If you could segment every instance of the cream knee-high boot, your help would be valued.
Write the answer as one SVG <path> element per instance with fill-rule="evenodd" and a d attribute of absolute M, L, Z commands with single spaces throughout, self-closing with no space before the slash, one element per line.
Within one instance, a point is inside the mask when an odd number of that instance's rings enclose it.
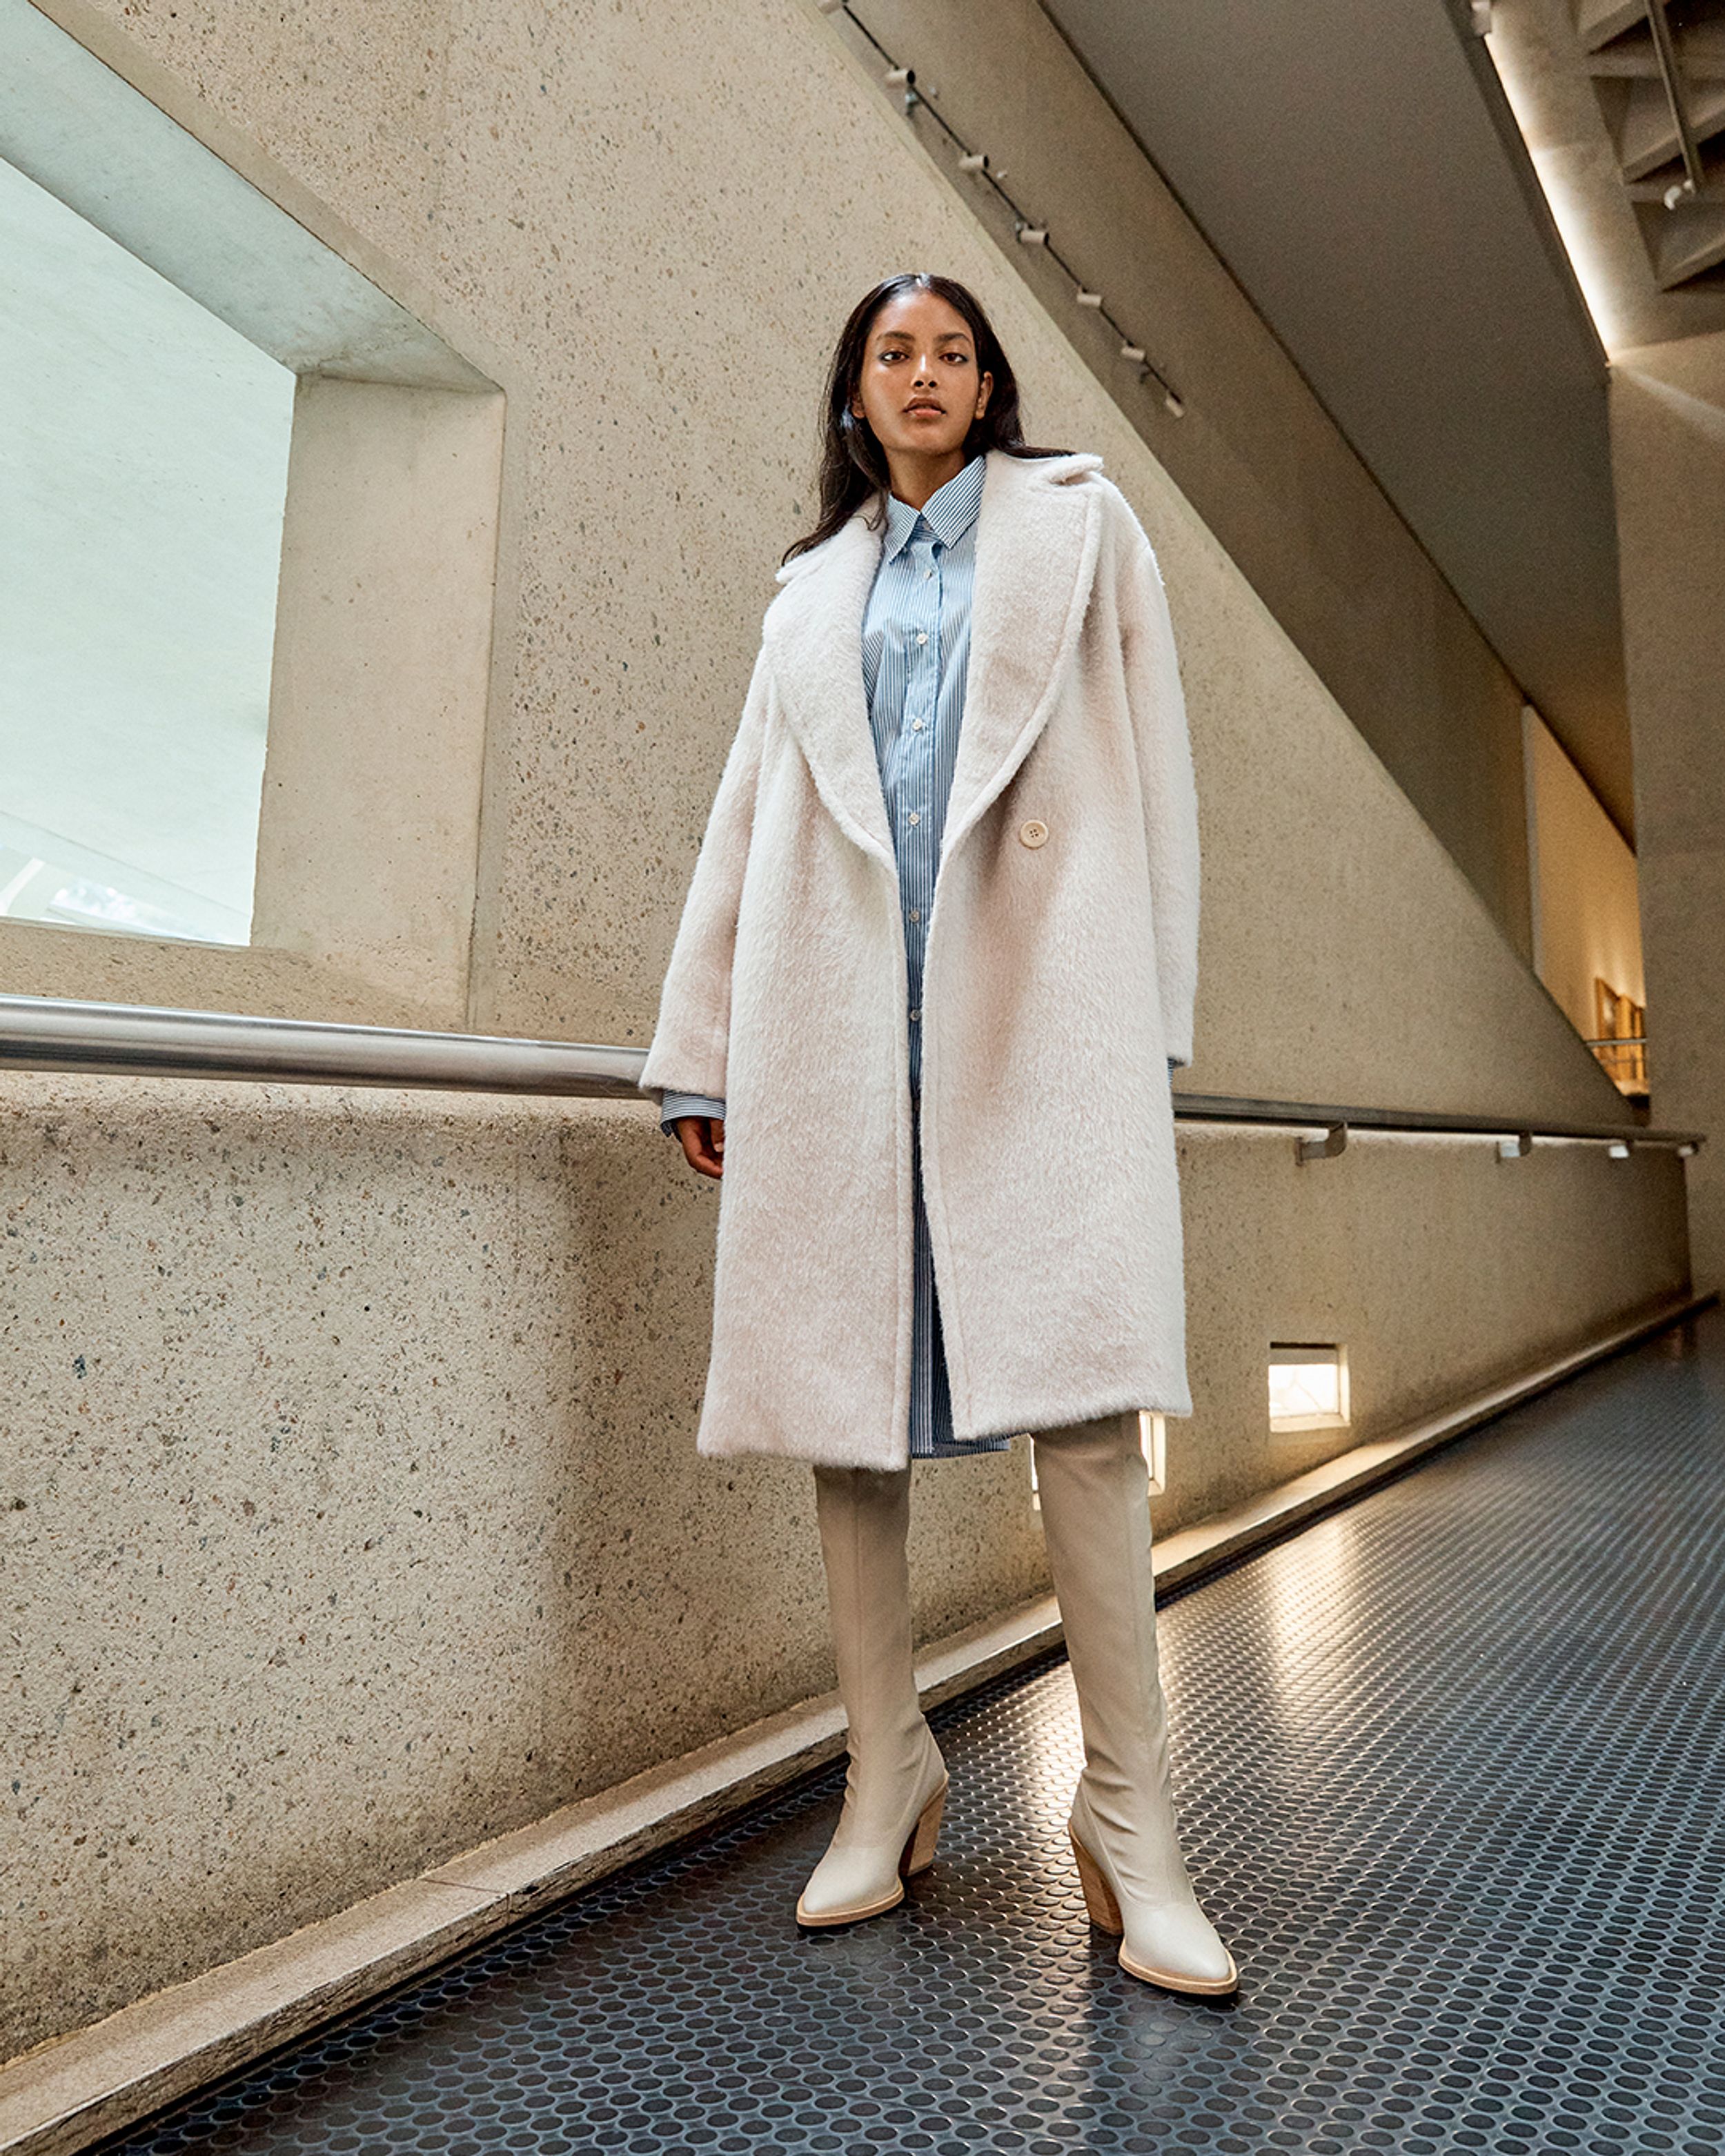
<path fill-rule="evenodd" d="M 1136 1412 L 1039 1434 L 1033 1440 L 1045 1538 L 1080 1706 L 1086 1763 L 1072 1804 L 1070 1828 L 1090 1917 L 1103 1929 L 1122 1938 L 1119 1964 L 1132 1974 L 1178 1991 L 1219 1995 L 1237 1988 L 1235 1961 L 1199 1905 L 1178 1845 L 1157 1647 L 1147 1481 Z"/>
<path fill-rule="evenodd" d="M 829 1847 L 809 1879 L 796 1907 L 799 1922 L 815 1927 L 846 1923 L 884 1912 L 903 1900 L 903 1878 L 932 1864 L 947 1785 L 945 1765 L 922 1712 L 914 1671 L 906 1545 L 911 1472 L 816 1467 L 817 1507 L 839 1691 L 847 1713 L 850 1758 L 843 1812 Z"/>

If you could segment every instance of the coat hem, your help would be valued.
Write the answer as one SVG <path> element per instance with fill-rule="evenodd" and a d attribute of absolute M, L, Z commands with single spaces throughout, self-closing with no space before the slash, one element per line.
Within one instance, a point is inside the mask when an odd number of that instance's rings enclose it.
<path fill-rule="evenodd" d="M 1085 1402 L 1077 1409 L 1034 1414 L 971 1436 L 955 1431 L 961 1442 L 977 1443 L 979 1438 L 1036 1437 L 1071 1426 L 1128 1413 L 1155 1413 L 1178 1419 L 1188 1419 L 1194 1413 L 1189 1389 L 1163 1395 L 1175 1404 L 1164 1405 L 1145 1397 L 1145 1389 L 1158 1393 L 1162 1387 L 1136 1390 L 1125 1397 L 1106 1394 L 1096 1402 Z M 696 1451 L 702 1457 L 720 1460 L 757 1457 L 800 1460 L 804 1465 L 893 1471 L 915 1463 L 906 1442 L 894 1451 L 870 1450 L 865 1456 L 855 1447 L 811 1448 L 732 1438 L 711 1439 L 703 1432 L 697 1435 Z M 998 1452 L 978 1456 L 999 1457 Z"/>
<path fill-rule="evenodd" d="M 1154 1399 L 1147 1398 L 1143 1390 L 1137 1390 L 1127 1395 L 1103 1394 L 1098 1401 L 1084 1403 L 1075 1411 L 1065 1409 L 1040 1413 L 1014 1423 L 1012 1435 L 1034 1436 L 1074 1425 L 1127 1413 L 1152 1413 L 1179 1419 L 1189 1418 L 1194 1411 L 1189 1390 L 1171 1396 L 1180 1404 L 1165 1406 Z M 1001 1435 L 999 1424 L 986 1435 Z M 955 1435 L 966 1439 L 969 1434 L 955 1430 Z"/>

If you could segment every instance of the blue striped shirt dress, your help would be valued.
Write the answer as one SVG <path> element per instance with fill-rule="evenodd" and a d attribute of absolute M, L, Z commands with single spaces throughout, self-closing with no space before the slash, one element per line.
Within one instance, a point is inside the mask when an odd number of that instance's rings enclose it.
<path fill-rule="evenodd" d="M 912 1360 L 908 1450 L 911 1458 L 949 1457 L 1007 1450 L 1010 1434 L 964 1442 L 954 1439 L 920 1156 L 921 1003 L 925 954 L 942 840 L 965 701 L 977 528 L 986 461 L 978 454 L 918 511 L 889 495 L 881 555 L 864 617 L 861 661 L 874 747 L 894 843 L 908 968 L 910 1077 L 913 1102 L 914 1162 Z M 665 1091 L 661 1101 L 661 1128 L 670 1132 L 682 1115 L 724 1116 L 721 1100 Z"/>

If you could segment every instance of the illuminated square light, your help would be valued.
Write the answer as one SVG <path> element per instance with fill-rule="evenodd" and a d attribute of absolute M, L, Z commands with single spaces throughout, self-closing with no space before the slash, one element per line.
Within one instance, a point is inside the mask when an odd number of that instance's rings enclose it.
<path fill-rule="evenodd" d="M 1345 1352 L 1338 1345 L 1318 1343 L 1271 1343 L 1267 1378 L 1271 1431 L 1293 1431 L 1345 1426 L 1349 1420 L 1348 1374 Z"/>

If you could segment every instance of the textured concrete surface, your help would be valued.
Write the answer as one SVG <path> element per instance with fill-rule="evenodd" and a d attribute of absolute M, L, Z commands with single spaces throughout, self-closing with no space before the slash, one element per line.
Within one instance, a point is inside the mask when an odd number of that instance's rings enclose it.
<path fill-rule="evenodd" d="M 1522 714 L 1537 905 L 1536 970 L 1579 1034 L 1591 1038 L 1599 1029 L 1594 982 L 1604 979 L 1616 993 L 1645 1006 L 1637 860 L 1558 740 L 1530 705 Z"/>
<path fill-rule="evenodd" d="M 1635 756 L 1642 931 L 1647 990 L 1650 1083 L 1656 1116 L 1715 1130 L 1725 1124 L 1725 335 L 1717 332 L 1623 353 L 1613 373 L 1612 422 L 1621 550 L 1630 705 Z M 1696 1277 L 1708 1286 L 1725 1278 L 1725 1163 L 1709 1149 L 1692 1165 Z"/>
<path fill-rule="evenodd" d="M 700 1461 L 691 1445 L 706 1346 L 712 1194 L 675 1165 L 646 1110 L 228 1085 L 10 1077 L 0 1127 L 7 1218 L 3 1622 L 23 1650 L 7 1827 L 4 2028 L 14 2049 L 247 1948 L 829 1684 L 809 1476 L 794 1463 Z M 1296 1168 L 1289 1137 L 1203 1131 L 1183 1137 L 1197 1418 L 1169 1426 L 1169 1490 L 1156 1516 L 1170 1530 L 1575 1340 L 1681 1282 L 1674 1161 L 1557 1146 L 1504 1164 L 1490 1145 L 1360 1140 L 1340 1159 Z M 913 1559 L 923 1636 L 947 1633 L 1046 1584 L 1022 1450 L 919 1470 Z M 1353 1430 L 1271 1439 L 1266 1430 L 1264 1351 L 1282 1337 L 1339 1339 L 1351 1351 Z"/>
<path fill-rule="evenodd" d="M 713 1193 L 683 1172 L 644 1108 L 151 1081 L 3 1076 L 6 1620 L 25 1668 L 6 1822 L 5 2049 L 44 2038 L 396 1883 L 465 1848 L 817 1691 L 829 1682 L 808 1475 L 793 1466 L 697 1461 L 691 1446 L 706 1349 Z M 835 323 L 861 287 L 906 261 L 939 263 L 984 292 L 1021 369 L 1035 434 L 1101 452 L 1145 518 L 1164 561 L 1189 686 L 1205 820 L 1206 906 L 1196 1090 L 1607 1119 L 1618 1099 L 1448 855 L 1054 326 L 819 21 L 788 0 L 723 9 L 323 0 L 287 12 L 255 0 L 54 0 L 174 108 L 320 201 L 412 290 L 482 319 L 510 390 L 499 640 L 510 665 L 487 741 L 469 1020 L 483 1029 L 641 1045 L 780 550 L 806 516 L 814 391 Z M 1296 1171 L 1289 1136 L 1186 1140 L 1196 1419 L 1170 1430 L 1169 1527 L 1654 1301 L 1683 1276 L 1679 1169 L 1556 1149 L 1508 1167 L 1485 1147 L 1374 1144 Z M 278 952 L 221 954 L 23 930 L 0 937 L 4 987 L 390 1020 L 400 990 Z M 924 1633 L 942 1633 L 1036 1592 L 1044 1578 L 1022 1452 L 922 1474 L 914 1552 Z M 1332 1446 L 1266 1436 L 1262 1353 L 1285 1337 L 1346 1340 L 1361 1419 Z"/>
<path fill-rule="evenodd" d="M 1539 1142 L 1526 1159 L 1502 1161 L 1491 1140 L 1353 1137 L 1342 1157 L 1299 1165 L 1287 1136 L 1209 1127 L 1183 1129 L 1179 1147 L 1189 1264 L 1189 1350 L 1196 1414 L 1168 1424 L 1168 1489 L 1155 1515 L 1159 1527 L 1183 1527 L 1361 1441 L 1384 1435 L 1606 1329 L 1611 1319 L 1682 1288 L 1686 1276 L 1681 1166 L 1669 1151 L 1612 1160 L 1602 1147 Z M 1271 1342 L 1333 1342 L 1348 1348 L 1352 1430 L 1271 1433 L 1266 1399 Z"/>
<path fill-rule="evenodd" d="M 460 1028 L 465 1017 L 492 639 L 505 398 L 364 382 L 301 378 L 296 395 L 259 840 L 252 942 L 360 974 L 417 1009 L 426 1028 Z"/>

